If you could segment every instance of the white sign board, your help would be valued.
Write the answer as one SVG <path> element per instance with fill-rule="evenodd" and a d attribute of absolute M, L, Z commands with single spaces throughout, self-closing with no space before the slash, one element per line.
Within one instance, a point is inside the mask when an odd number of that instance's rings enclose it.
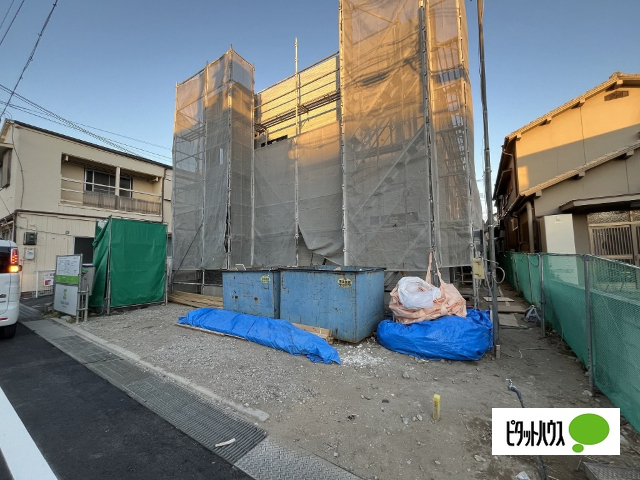
<path fill-rule="evenodd" d="M 77 316 L 78 300 L 78 285 L 67 285 L 56 283 L 54 289 L 54 310 L 73 316 Z"/>
<path fill-rule="evenodd" d="M 78 276 L 81 271 L 81 265 L 82 259 L 81 255 L 68 255 L 66 256 L 57 256 L 56 263 L 56 276 Z"/>
<path fill-rule="evenodd" d="M 81 273 L 82 259 L 82 255 L 66 255 L 64 256 L 57 256 L 56 261 L 56 265 L 54 291 L 54 310 L 74 316 L 77 316 L 78 303 L 79 277 Z"/>
<path fill-rule="evenodd" d="M 44 286 L 48 287 L 54 285 L 54 272 L 46 272 L 44 275 Z"/>

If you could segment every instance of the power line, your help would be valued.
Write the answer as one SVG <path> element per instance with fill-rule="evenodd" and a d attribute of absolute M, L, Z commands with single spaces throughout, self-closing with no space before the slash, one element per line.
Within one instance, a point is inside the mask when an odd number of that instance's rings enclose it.
<path fill-rule="evenodd" d="M 59 0 L 55 0 L 51 10 L 48 15 L 40 32 L 37 39 L 32 51 L 27 61 L 24 66 L 20 75 L 7 101 L 8 105 L 10 103 L 20 82 L 21 81 L 26 70 L 33 59 L 35 53 L 43 34 L 56 7 Z M 5 105 L 1 114 L 0 112 L 0 120 L 5 113 L 7 105 Z M 21 8 L 25 0 L 22 0 L 20 7 Z M 9 29 L 11 26 L 9 24 Z M 0 41 L 1 46 L 2 41 Z"/>
<path fill-rule="evenodd" d="M 46 116 L 40 115 L 38 111 L 30 109 L 26 107 L 14 104 L 7 104 L 7 102 L 0 101 L 0 104 L 4 104 L 9 107 L 47 121 L 69 128 L 73 128 L 68 124 L 49 118 L 52 115 Z M 102 131 L 138 142 L 169 150 L 171 149 L 145 141 L 101 129 L 83 124 L 75 123 L 75 124 L 84 126 L 96 130 Z M 171 160 L 172 157 L 153 152 L 145 149 L 124 143 L 118 142 L 118 145 L 120 145 L 135 149 L 157 157 Z"/>
<path fill-rule="evenodd" d="M 22 1 L 14 15 L 4 35 L 0 41 L 0 47 L 11 28 L 15 20 L 23 5 L 25 0 L 22 0 Z M 8 15 L 11 5 L 9 9 L 7 12 Z M 13 4 L 13 0 L 12 2 L 11 6 Z M 5 14 L 5 18 L 6 20 L 6 16 Z M 3 22 L 1 23 L 4 23 L 4 19 Z"/>
<path fill-rule="evenodd" d="M 13 5 L 15 1 L 16 0 L 12 0 L 6 13 L 5 14 L 3 19 L 1 23 L 0 24 L 0 31 L 4 24 Z"/>
<path fill-rule="evenodd" d="M 133 155 L 136 154 L 128 150 L 116 142 L 91 132 L 71 121 L 64 118 L 57 114 L 18 94 L 13 92 L 15 97 L 36 108 L 45 114 L 54 117 L 68 127 L 78 130 L 111 146 L 114 148 Z M 8 93 L 12 93 L 10 89 L 0 84 L 0 89 Z"/>

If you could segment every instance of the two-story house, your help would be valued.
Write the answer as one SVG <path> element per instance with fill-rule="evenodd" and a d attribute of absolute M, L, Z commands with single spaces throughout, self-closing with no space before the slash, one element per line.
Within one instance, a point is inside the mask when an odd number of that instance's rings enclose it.
<path fill-rule="evenodd" d="M 0 238 L 13 240 L 18 244 L 22 267 L 22 292 L 27 293 L 49 289 L 57 255 L 83 253 L 83 262 L 91 264 L 96 221 L 109 216 L 166 223 L 171 232 L 171 217 L 172 167 L 161 163 L 87 142 L 17 121 L 6 121 L 0 131 Z"/>
<path fill-rule="evenodd" d="M 505 138 L 494 191 L 494 197 L 500 222 L 499 249 L 507 251 L 595 254 L 640 265 L 640 74 L 614 73 L 607 81 L 517 130 Z"/>

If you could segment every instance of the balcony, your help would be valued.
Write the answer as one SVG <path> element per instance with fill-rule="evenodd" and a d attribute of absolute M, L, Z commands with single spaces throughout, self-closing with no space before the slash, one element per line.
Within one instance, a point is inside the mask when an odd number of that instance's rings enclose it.
<path fill-rule="evenodd" d="M 162 215 L 162 200 L 161 183 L 151 183 L 145 180 L 131 179 L 127 185 L 117 189 L 112 185 L 106 185 L 77 178 L 73 178 L 62 176 L 61 195 L 60 199 L 62 203 L 80 207 L 86 207 L 102 209 L 117 212 L 122 212 L 158 216 Z M 141 191 L 136 188 L 144 189 L 149 191 Z M 155 194 L 154 190 L 160 192 Z"/>
<path fill-rule="evenodd" d="M 82 204 L 85 206 L 136 213 L 155 215 L 161 215 L 161 203 L 158 201 L 152 201 L 136 198 L 132 198 L 125 196 L 121 196 L 85 191 L 83 194 Z"/>

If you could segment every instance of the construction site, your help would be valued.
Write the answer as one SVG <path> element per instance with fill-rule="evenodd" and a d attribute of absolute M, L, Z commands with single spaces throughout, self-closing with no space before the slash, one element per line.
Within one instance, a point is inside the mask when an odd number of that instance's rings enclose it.
<path fill-rule="evenodd" d="M 467 57 L 467 30 L 464 3 L 458 0 L 393 2 L 368 7 L 368 1 L 340 1 L 339 51 L 306 68 L 297 70 L 294 74 L 259 92 L 254 92 L 254 67 L 232 49 L 177 87 L 174 136 L 173 251 L 173 284 L 182 290 L 210 293 L 205 286 L 221 284 L 220 271 L 233 268 L 324 265 L 351 265 L 386 268 L 388 283 L 395 272 L 426 271 L 431 250 L 439 267 L 454 267 L 454 275 L 479 255 L 474 244 L 474 231 L 482 228 L 480 201 L 476 183 L 473 156 L 473 117 Z"/>
<path fill-rule="evenodd" d="M 240 480 L 389 480 L 410 479 L 547 480 L 638 479 L 640 462 L 640 198 L 639 75 L 615 72 L 608 80 L 506 136 L 492 192 L 483 27 L 484 1 L 476 1 L 484 157 L 484 203 L 479 194 L 474 157 L 474 137 L 467 14 L 464 0 L 338 0 L 338 51 L 299 68 L 298 40 L 291 37 L 291 67 L 277 83 L 256 91 L 256 66 L 231 47 L 215 61 L 188 63 L 205 67 L 176 85 L 171 167 L 15 121 L 3 129 L 1 181 L 22 170 L 13 133 L 22 138 L 21 154 L 25 165 L 40 165 L 44 153 L 58 149 L 47 177 L 62 169 L 60 198 L 101 216 L 45 226 L 32 220 L 2 246 L 7 309 L 16 319 L 1 318 L 0 379 L 0 399 L 20 422 L 30 456 L 0 428 L 0 477 L 14 478 L 76 478 L 103 471 L 96 478 L 234 478 Z M 40 453 L 52 476 L 15 474 Z M 20 274 L 34 276 L 35 297 L 20 301 Z M 35 268 L 47 245 L 56 270 Z M 73 252 L 65 250 L 76 225 L 95 236 L 74 236 Z"/>

